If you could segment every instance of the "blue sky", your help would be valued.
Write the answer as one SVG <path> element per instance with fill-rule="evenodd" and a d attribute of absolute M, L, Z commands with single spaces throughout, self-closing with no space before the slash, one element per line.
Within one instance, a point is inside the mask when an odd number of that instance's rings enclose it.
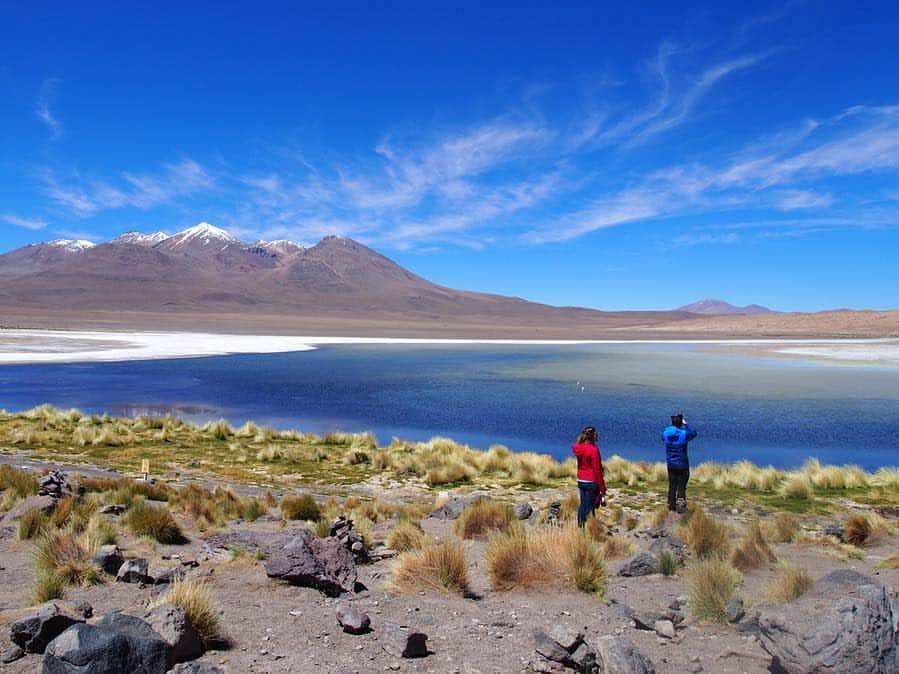
<path fill-rule="evenodd" d="M 121 3 L 0 3 L 0 251 L 57 237 L 105 240 L 127 230 L 175 232 L 205 219 L 248 240 L 287 238 L 310 244 L 327 234 L 347 235 L 376 248 L 419 274 L 445 285 L 515 295 L 551 303 L 613 309 L 666 309 L 708 296 L 790 310 L 899 307 L 899 31 L 899 4 L 893 2 L 671 3 L 291 3 L 236 7 L 227 3 L 155 4 L 124 10 Z"/>

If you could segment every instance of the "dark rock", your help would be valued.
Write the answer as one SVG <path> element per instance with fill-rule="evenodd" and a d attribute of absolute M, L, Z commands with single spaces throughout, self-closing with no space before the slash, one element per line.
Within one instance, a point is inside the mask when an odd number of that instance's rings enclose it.
<path fill-rule="evenodd" d="M 725 615 L 730 623 L 737 623 L 745 616 L 744 603 L 741 597 L 737 596 L 733 596 L 728 603 L 725 609 Z"/>
<path fill-rule="evenodd" d="M 653 631 L 655 628 L 655 623 L 660 620 L 665 619 L 661 613 L 652 611 L 640 611 L 634 610 L 630 616 L 633 621 L 637 629 L 648 631 Z"/>
<path fill-rule="evenodd" d="M 171 662 L 182 662 L 196 658 L 203 654 L 204 650 L 201 638 L 190 622 L 184 610 L 171 604 L 163 604 L 153 609 L 146 614 L 145 621 L 171 648 Z"/>
<path fill-rule="evenodd" d="M 353 530 L 353 520 L 341 515 L 331 523 L 328 536 L 338 539 L 342 545 L 352 553 L 357 563 L 366 563 L 370 561 L 368 552 L 364 544 L 364 540 L 361 534 L 357 531 Z"/>
<path fill-rule="evenodd" d="M 132 633 L 128 630 L 121 632 L 100 625 L 76 624 L 65 631 L 47 646 L 43 660 L 43 674 L 106 674 L 114 672 L 149 674 L 164 674 L 170 666 L 169 658 L 170 648 L 162 639 L 142 636 L 138 632 Z"/>
<path fill-rule="evenodd" d="M 531 517 L 533 511 L 533 507 L 528 503 L 519 503 L 514 508 L 514 516 L 519 520 L 525 520 Z"/>
<path fill-rule="evenodd" d="M 160 585 L 169 584 L 176 580 L 183 580 L 186 576 L 185 570 L 181 567 L 166 567 L 160 566 L 151 568 L 148 574 L 154 585 Z"/>
<path fill-rule="evenodd" d="M 790 604 L 762 609 L 758 620 L 762 647 L 772 656 L 774 669 L 792 674 L 812 671 L 822 674 L 842 672 L 864 672 L 874 674 L 885 674 L 899 672 L 899 647 L 897 643 L 896 616 L 889 594 L 882 585 L 856 571 L 843 569 L 831 573 L 818 580 L 809 592 Z"/>
<path fill-rule="evenodd" d="M 49 602 L 36 608 L 34 612 L 22 619 L 11 624 L 10 629 L 10 640 L 17 646 L 31 653 L 43 653 L 47 645 L 71 626 L 85 621 L 82 617 L 63 603 L 57 602 Z"/>
<path fill-rule="evenodd" d="M 411 658 L 425 657 L 428 655 L 427 644 L 428 637 L 423 633 L 391 623 L 386 623 L 380 636 L 381 643 L 383 650 L 394 657 Z"/>
<path fill-rule="evenodd" d="M 596 648 L 596 659 L 599 671 L 605 674 L 655 674 L 655 670 L 651 661 L 639 652 L 631 641 L 623 637 L 607 635 L 598 638 Z"/>
<path fill-rule="evenodd" d="M 126 510 L 126 506 L 122 504 L 111 504 L 101 507 L 100 512 L 101 514 L 114 515 L 121 515 Z"/>
<path fill-rule="evenodd" d="M 536 630 L 534 634 L 535 644 L 535 649 L 537 653 L 547 659 L 555 662 L 564 663 L 568 658 L 570 653 L 542 630 Z"/>
<path fill-rule="evenodd" d="M 94 563 L 98 565 L 103 571 L 111 575 L 116 575 L 124 562 L 124 558 L 117 545 L 113 544 L 101 546 L 93 558 Z"/>
<path fill-rule="evenodd" d="M 428 517 L 444 520 L 455 520 L 469 507 L 475 503 L 484 500 L 489 500 L 489 496 L 482 493 L 476 493 L 463 496 L 455 496 L 441 506 L 432 511 Z"/>
<path fill-rule="evenodd" d="M 206 541 L 203 554 L 208 557 L 218 554 L 232 545 L 237 544 L 252 552 L 261 552 L 265 558 L 264 566 L 269 577 L 278 578 L 299 586 L 312 587 L 332 596 L 354 591 L 357 578 L 356 567 L 352 554 L 335 538 L 319 539 L 307 527 L 297 527 L 279 532 L 255 532 L 247 530 L 237 530 L 211 536 Z"/>
<path fill-rule="evenodd" d="M 338 622 L 346 633 L 357 635 L 365 633 L 369 631 L 371 622 L 369 616 L 355 607 L 344 602 L 338 605 L 336 616 Z"/>
<path fill-rule="evenodd" d="M 5 664 L 9 664 L 18 660 L 25 656 L 25 651 L 18 646 L 13 644 L 3 651 L 3 654 L 0 658 L 0 663 Z"/>
<path fill-rule="evenodd" d="M 92 618 L 93 614 L 93 608 L 91 604 L 86 601 L 83 601 L 74 606 L 74 609 L 86 620 Z"/>
<path fill-rule="evenodd" d="M 550 503 L 544 519 L 544 523 L 551 526 L 557 526 L 561 525 L 561 502 L 555 501 Z"/>
<path fill-rule="evenodd" d="M 669 535 L 665 535 L 655 539 L 649 548 L 649 552 L 658 557 L 664 550 L 668 550 L 672 553 L 679 563 L 683 564 L 687 559 L 689 554 L 688 549 L 686 544 L 678 539 Z"/>
<path fill-rule="evenodd" d="M 57 499 L 72 493 L 66 474 L 58 470 L 54 470 L 38 478 L 38 495 L 46 496 L 50 496 Z"/>
<path fill-rule="evenodd" d="M 822 528 L 822 533 L 823 535 L 837 538 L 840 542 L 845 542 L 845 527 L 842 523 L 836 522 L 825 524 Z"/>
<path fill-rule="evenodd" d="M 568 664 L 577 671 L 586 674 L 594 674 L 598 672 L 597 658 L 596 651 L 587 644 L 582 641 L 569 657 Z"/>
<path fill-rule="evenodd" d="M 147 560 L 143 558 L 125 560 L 118 570 L 116 576 L 116 580 L 120 582 L 133 583 L 153 584 L 153 579 L 149 576 L 148 571 L 149 564 Z"/>
<path fill-rule="evenodd" d="M 653 555 L 647 552 L 640 552 L 625 563 L 618 572 L 618 576 L 631 577 L 645 576 L 659 572 L 659 563 L 657 558 Z"/>

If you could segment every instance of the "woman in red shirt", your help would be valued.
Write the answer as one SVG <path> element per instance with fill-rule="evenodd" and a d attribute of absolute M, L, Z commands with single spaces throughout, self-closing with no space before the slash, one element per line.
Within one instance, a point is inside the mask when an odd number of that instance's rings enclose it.
<path fill-rule="evenodd" d="M 583 527 L 589 515 L 594 513 L 597 505 L 605 505 L 605 498 L 606 488 L 603 477 L 603 470 L 598 445 L 598 437 L 595 427 L 586 425 L 580 433 L 572 449 L 577 461 L 577 477 L 580 496 L 580 504 L 577 517 L 579 527 Z"/>

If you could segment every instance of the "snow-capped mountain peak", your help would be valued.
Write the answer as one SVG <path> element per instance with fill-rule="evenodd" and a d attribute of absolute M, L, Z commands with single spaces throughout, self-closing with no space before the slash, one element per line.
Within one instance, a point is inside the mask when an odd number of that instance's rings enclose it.
<path fill-rule="evenodd" d="M 228 245 L 234 243 L 239 243 L 239 240 L 227 231 L 205 222 L 203 222 L 180 232 L 169 238 L 173 248 L 189 242 L 198 244 L 202 246 L 217 245 Z"/>
<path fill-rule="evenodd" d="M 138 245 L 153 246 L 167 239 L 168 235 L 163 232 L 157 232 L 149 235 L 134 231 L 130 231 L 121 235 L 112 241 L 114 243 L 120 243 Z"/>
<path fill-rule="evenodd" d="M 270 250 L 275 250 L 284 253 L 293 253 L 305 250 L 305 247 L 298 243 L 287 239 L 283 239 L 279 240 L 270 241 L 260 240 L 254 245 Z"/>
<path fill-rule="evenodd" d="M 84 240 L 59 239 L 48 242 L 47 245 L 62 248 L 70 252 L 80 252 L 92 248 L 97 245 L 90 241 Z"/>

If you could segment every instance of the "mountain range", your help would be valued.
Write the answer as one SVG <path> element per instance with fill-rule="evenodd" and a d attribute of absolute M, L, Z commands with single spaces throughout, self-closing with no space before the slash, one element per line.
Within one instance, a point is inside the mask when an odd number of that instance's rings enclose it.
<path fill-rule="evenodd" d="M 730 304 L 722 300 L 714 299 L 705 299 L 679 307 L 675 311 L 681 311 L 693 314 L 714 316 L 715 315 L 755 315 L 773 313 L 771 309 L 757 304 L 752 304 L 741 307 Z"/>
<path fill-rule="evenodd" d="M 625 324 L 665 321 L 688 315 L 675 312 L 605 312 L 569 307 L 554 307 L 511 297 L 451 289 L 433 283 L 409 271 L 379 253 L 351 239 L 329 236 L 309 248 L 290 241 L 244 243 L 228 232 L 205 222 L 172 235 L 128 232 L 107 243 L 96 244 L 86 241 L 60 240 L 31 245 L 0 255 L 0 308 L 19 316 L 51 312 L 99 312 L 207 316 L 329 317 L 358 320 L 449 322 L 461 321 L 476 325 L 511 324 L 536 333 L 549 326 L 563 334 L 566 326 L 607 325 L 610 319 Z"/>

